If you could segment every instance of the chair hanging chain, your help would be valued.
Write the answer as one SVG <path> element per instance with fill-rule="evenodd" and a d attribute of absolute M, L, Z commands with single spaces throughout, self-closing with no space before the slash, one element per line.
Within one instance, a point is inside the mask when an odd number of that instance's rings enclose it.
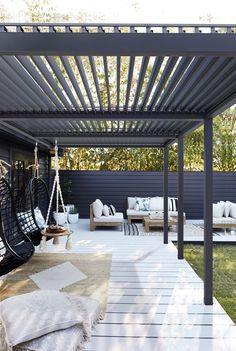
<path fill-rule="evenodd" d="M 5 165 L 9 167 L 10 167 L 12 166 L 5 161 L 1 159 L 0 160 L 0 180 L 1 178 L 5 178 L 5 177 L 8 172 L 7 167 L 6 169 Z"/>
<path fill-rule="evenodd" d="M 34 178 L 38 178 L 40 177 L 39 172 L 40 164 L 39 166 L 38 153 L 38 143 L 36 142 L 34 150 L 34 164 L 28 166 L 27 169 L 32 168 L 33 170 L 33 176 Z"/>

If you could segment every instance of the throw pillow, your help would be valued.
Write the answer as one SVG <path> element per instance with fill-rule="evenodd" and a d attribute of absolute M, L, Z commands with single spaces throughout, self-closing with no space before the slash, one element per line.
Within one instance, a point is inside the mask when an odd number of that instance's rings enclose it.
<path fill-rule="evenodd" d="M 168 200 L 169 206 L 168 204 L 169 211 L 178 211 L 178 199 L 176 198 L 168 198 Z"/>
<path fill-rule="evenodd" d="M 116 214 L 116 210 L 114 206 L 112 205 L 109 206 L 111 215 L 115 216 L 114 215 Z"/>
<path fill-rule="evenodd" d="M 230 203 L 231 207 L 230 208 L 230 215 L 231 217 L 236 219 L 236 203 Z"/>
<path fill-rule="evenodd" d="M 153 211 L 157 211 L 159 206 L 159 202 L 157 198 L 155 197 L 154 197 L 150 199 L 150 210 Z"/>
<path fill-rule="evenodd" d="M 150 198 L 140 198 L 136 197 L 135 200 L 135 209 L 139 211 L 150 211 Z"/>
<path fill-rule="evenodd" d="M 163 211 L 164 210 L 164 206 L 163 197 L 156 197 L 156 205 L 157 209 L 155 210 L 159 211 Z"/>
<path fill-rule="evenodd" d="M 218 202 L 224 204 L 224 211 L 223 216 L 225 217 L 229 217 L 231 205 L 232 204 L 228 201 L 225 202 L 223 201 Z"/>
<path fill-rule="evenodd" d="M 24 212 L 18 212 L 17 215 L 18 220 L 21 227 L 22 227 L 27 224 L 27 219 L 29 216 L 30 214 L 31 216 L 31 211 L 28 211 Z"/>
<path fill-rule="evenodd" d="M 40 209 L 38 208 L 40 207 L 36 207 L 34 210 L 35 219 L 37 224 L 39 228 L 44 228 L 46 223 L 45 224 L 45 220 L 42 214 Z"/>
<path fill-rule="evenodd" d="M 128 209 L 134 209 L 135 205 L 135 197 L 128 197 Z"/>
<path fill-rule="evenodd" d="M 8 298 L 4 300 L 0 303 L 1 317 L 0 316 L 1 334 L 1 341 L 5 346 L 5 350 L 12 350 L 12 347 L 19 344 L 39 337 L 57 330 L 68 328 L 77 324 L 82 324 L 83 320 L 82 316 L 77 309 L 73 307 L 69 294 L 48 290 L 38 290 L 33 292 Z"/>
<path fill-rule="evenodd" d="M 223 202 L 223 204 L 221 203 L 216 203 L 218 204 L 213 204 L 213 217 L 215 218 L 219 218 L 223 217 L 225 206 Z"/>
<path fill-rule="evenodd" d="M 94 217 L 99 218 L 102 216 L 103 209 L 103 205 L 100 200 L 97 200 L 93 202 L 93 205 L 92 203 Z"/>
<path fill-rule="evenodd" d="M 106 205 L 104 205 L 103 208 L 103 215 L 108 217 L 110 215 L 110 211 L 108 206 Z"/>

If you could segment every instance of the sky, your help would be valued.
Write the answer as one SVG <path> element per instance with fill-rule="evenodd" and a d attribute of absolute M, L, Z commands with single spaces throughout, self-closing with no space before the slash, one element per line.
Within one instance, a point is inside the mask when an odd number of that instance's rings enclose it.
<path fill-rule="evenodd" d="M 82 0 L 51 0 L 52 5 L 61 13 L 72 12 L 76 12 L 81 10 L 86 11 L 95 16 L 102 15 L 103 22 L 121 22 L 154 23 L 202 23 L 206 22 L 209 15 L 212 17 L 211 23 L 236 23 L 236 1 L 234 0 L 223 1 L 211 0 L 169 0 L 165 1 L 153 0 Z M 19 21 L 19 15 L 20 11 L 24 6 L 24 0 L 6 0 L 8 8 L 15 16 L 15 19 Z"/>

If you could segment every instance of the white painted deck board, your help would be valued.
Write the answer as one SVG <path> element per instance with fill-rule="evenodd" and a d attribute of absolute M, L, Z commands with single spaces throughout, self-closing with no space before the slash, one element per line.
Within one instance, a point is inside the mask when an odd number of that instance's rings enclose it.
<path fill-rule="evenodd" d="M 71 226 L 74 231 L 73 238 L 73 252 L 88 253 L 112 253 L 112 259 L 107 310 L 105 317 L 97 326 L 90 341 L 87 346 L 85 351 L 235 351 L 236 341 L 236 326 L 215 299 L 213 306 L 203 306 L 203 283 L 185 260 L 177 260 L 177 253 L 176 248 L 171 242 L 167 245 L 163 245 L 161 236 L 124 236 L 121 232 L 114 230 L 97 230 L 89 233 L 88 221 L 81 219 L 79 225 Z M 65 252 L 65 238 L 61 238 L 59 245 L 55 246 L 48 242 L 48 252 Z"/>
<path fill-rule="evenodd" d="M 93 337 L 91 341 L 88 345 L 87 351 L 154 351 L 235 351 L 235 339 L 198 339 L 196 338 L 190 339 L 180 338 L 182 339 L 172 338 L 139 338 L 132 338 L 102 337 Z"/>
<path fill-rule="evenodd" d="M 221 325 L 226 326 L 226 325 L 230 326 L 234 325 L 231 319 L 225 314 L 214 315 L 214 319 L 211 314 L 189 314 L 185 313 L 179 314 L 172 313 L 166 314 L 137 314 L 139 313 L 131 314 L 127 313 L 123 314 L 115 313 L 106 313 L 105 318 L 99 323 L 104 324 L 134 324 L 147 325 L 152 324 L 183 325 Z"/>
<path fill-rule="evenodd" d="M 127 324 L 98 324 L 93 333 L 96 336 L 106 336 L 108 335 L 114 337 L 138 337 L 142 336 L 148 338 L 205 338 L 209 337 L 214 338 L 234 338 L 236 344 L 236 326 L 230 326 L 218 325 L 209 326 L 189 325 L 184 327 L 181 325 L 143 325 L 135 324 L 131 325 Z"/>

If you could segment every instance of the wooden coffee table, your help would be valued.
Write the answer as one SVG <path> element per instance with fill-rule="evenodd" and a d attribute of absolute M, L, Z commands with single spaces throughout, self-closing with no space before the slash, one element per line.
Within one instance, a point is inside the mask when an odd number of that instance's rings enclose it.
<path fill-rule="evenodd" d="M 143 223 L 146 232 L 149 232 L 150 227 L 164 227 L 164 219 L 151 219 L 148 217 L 144 217 L 143 219 Z M 168 224 L 168 226 L 177 225 L 177 220 L 175 218 L 171 217 L 169 217 Z"/>

